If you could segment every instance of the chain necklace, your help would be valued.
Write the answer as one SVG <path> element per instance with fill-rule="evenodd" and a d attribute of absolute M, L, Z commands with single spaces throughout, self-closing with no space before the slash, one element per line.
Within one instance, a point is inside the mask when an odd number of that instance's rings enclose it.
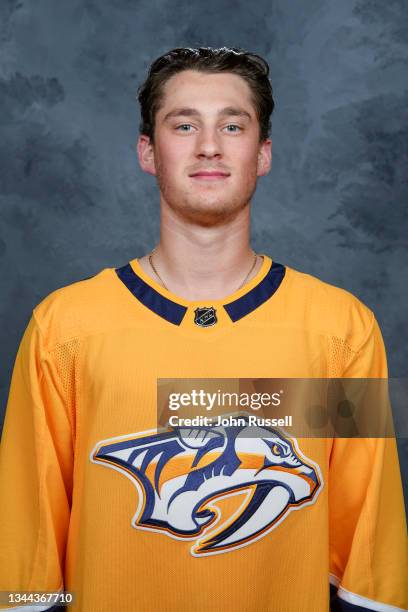
<path fill-rule="evenodd" d="M 159 274 L 153 262 L 153 253 L 154 253 L 156 249 L 153 249 L 149 255 L 148 257 L 150 265 L 157 276 L 160 280 L 166 290 L 169 291 L 169 289 L 168 288 Z M 236 291 L 237 291 L 242 288 L 251 274 L 256 264 L 258 255 L 253 251 L 254 256 L 254 260 L 250 270 L 249 271 L 244 280 L 241 284 Z"/>

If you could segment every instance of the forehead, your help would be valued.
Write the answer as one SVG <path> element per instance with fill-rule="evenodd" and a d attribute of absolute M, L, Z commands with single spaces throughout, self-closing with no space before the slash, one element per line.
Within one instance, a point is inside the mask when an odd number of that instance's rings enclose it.
<path fill-rule="evenodd" d="M 235 105 L 239 100 L 239 106 L 245 108 L 252 116 L 256 115 L 252 99 L 252 92 L 246 80 L 240 76 L 232 73 L 206 73 L 193 70 L 184 70 L 169 78 L 163 88 L 163 96 L 158 114 L 164 115 L 174 107 L 185 106 L 193 106 L 204 111 L 208 109 L 216 110 L 221 107 Z"/>

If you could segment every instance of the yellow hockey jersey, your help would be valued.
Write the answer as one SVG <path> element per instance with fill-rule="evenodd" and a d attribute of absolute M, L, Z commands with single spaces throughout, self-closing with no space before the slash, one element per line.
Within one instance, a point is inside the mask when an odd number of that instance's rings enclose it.
<path fill-rule="evenodd" d="M 0 591 L 54 592 L 62 589 L 73 593 L 76 602 L 66 608 L 75 612 L 214 611 L 324 612 L 331 610 L 408 610 L 408 562 L 407 529 L 395 438 L 308 438 L 277 441 L 276 447 L 239 448 L 239 441 L 229 438 L 228 444 L 215 440 L 206 448 L 185 447 L 176 432 L 157 430 L 156 394 L 158 378 L 387 378 L 387 366 L 382 336 L 372 311 L 351 294 L 264 256 L 261 270 L 243 287 L 223 300 L 185 301 L 149 278 L 136 259 L 119 268 L 106 268 L 94 276 L 51 292 L 34 310 L 19 347 L 11 382 L 0 450 Z M 30 600 L 2 602 L 0 609 L 48 611 L 52 604 L 34 607 Z M 261 487 L 256 475 L 260 465 L 276 471 L 272 486 Z M 297 490 L 300 472 L 307 469 L 308 475 Z"/>

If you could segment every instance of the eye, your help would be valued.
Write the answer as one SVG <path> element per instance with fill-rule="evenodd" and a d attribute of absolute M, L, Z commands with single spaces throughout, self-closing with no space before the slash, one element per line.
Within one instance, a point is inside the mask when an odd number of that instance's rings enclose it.
<path fill-rule="evenodd" d="M 188 128 L 192 127 L 191 124 L 182 124 L 174 128 L 177 130 L 187 132 L 191 130 L 181 129 L 179 128 Z"/>
<path fill-rule="evenodd" d="M 277 444 L 273 444 L 273 445 L 271 448 L 271 452 L 276 456 L 280 456 L 282 455 L 282 451 L 281 447 Z"/>
<path fill-rule="evenodd" d="M 237 128 L 233 130 L 228 130 L 230 129 L 226 130 L 233 133 L 235 132 L 242 131 L 242 128 L 239 126 L 234 124 L 230 124 L 225 127 L 227 128 Z"/>

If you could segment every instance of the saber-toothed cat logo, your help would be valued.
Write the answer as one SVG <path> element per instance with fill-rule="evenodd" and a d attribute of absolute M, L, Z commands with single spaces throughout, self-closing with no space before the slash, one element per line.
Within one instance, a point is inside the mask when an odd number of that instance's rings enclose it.
<path fill-rule="evenodd" d="M 190 553 L 197 557 L 227 552 L 252 543 L 264 537 L 287 517 L 289 513 L 314 503 L 323 484 L 320 468 L 316 463 L 303 456 L 295 439 L 283 434 L 276 429 L 244 425 L 239 427 L 206 427 L 198 429 L 176 428 L 162 432 L 151 430 L 100 441 L 90 455 L 91 462 L 104 464 L 126 475 L 138 489 L 139 504 L 131 523 L 135 528 L 162 533 L 179 540 L 194 540 Z"/>

